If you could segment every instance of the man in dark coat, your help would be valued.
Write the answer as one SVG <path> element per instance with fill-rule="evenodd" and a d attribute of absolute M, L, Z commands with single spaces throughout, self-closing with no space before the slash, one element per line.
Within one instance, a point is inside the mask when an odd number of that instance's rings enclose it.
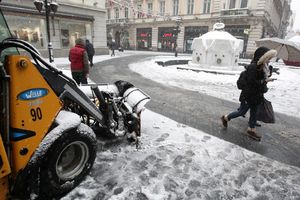
<path fill-rule="evenodd" d="M 261 104 L 264 98 L 263 94 L 264 94 L 267 83 L 276 79 L 268 77 L 265 70 L 268 66 L 270 59 L 276 56 L 277 52 L 276 50 L 271 50 L 265 47 L 259 47 L 255 52 L 252 60 L 250 65 L 248 65 L 246 72 L 246 85 L 242 90 L 239 98 L 240 106 L 238 110 L 231 113 L 227 115 L 223 115 L 221 118 L 223 126 L 227 128 L 229 120 L 245 115 L 250 108 L 250 115 L 247 132 L 248 136 L 256 140 L 260 141 L 261 136 L 257 134 L 255 127 L 257 122 L 256 123 L 256 118 L 257 108 L 259 104 Z"/>
<path fill-rule="evenodd" d="M 93 56 L 95 55 L 95 51 L 92 42 L 91 44 L 87 38 L 86 41 L 86 45 L 85 43 L 86 47 L 86 50 L 88 55 L 88 59 L 90 63 L 91 68 L 93 65 Z"/>
<path fill-rule="evenodd" d="M 115 56 L 115 49 L 117 48 L 115 40 L 112 40 L 111 45 L 110 43 L 110 48 L 112 52 L 111 51 L 111 56 Z"/>
<path fill-rule="evenodd" d="M 71 48 L 69 54 L 69 60 L 71 63 L 71 70 L 73 79 L 75 80 L 77 84 L 87 84 L 87 79 L 89 71 L 89 64 L 87 52 L 86 53 L 85 47 L 84 40 L 80 38 L 79 38 L 75 40 L 75 47 Z"/>

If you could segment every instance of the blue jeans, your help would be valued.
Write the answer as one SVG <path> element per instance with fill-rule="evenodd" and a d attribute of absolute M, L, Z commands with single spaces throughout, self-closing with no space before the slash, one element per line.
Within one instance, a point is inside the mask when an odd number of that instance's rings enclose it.
<path fill-rule="evenodd" d="M 242 116 L 244 116 L 250 108 L 250 116 L 249 121 L 248 123 L 250 128 L 255 128 L 256 122 L 257 105 L 249 105 L 245 102 L 241 102 L 240 106 L 237 111 L 235 111 L 227 115 L 229 116 L 227 116 L 228 120 L 229 120 Z"/>

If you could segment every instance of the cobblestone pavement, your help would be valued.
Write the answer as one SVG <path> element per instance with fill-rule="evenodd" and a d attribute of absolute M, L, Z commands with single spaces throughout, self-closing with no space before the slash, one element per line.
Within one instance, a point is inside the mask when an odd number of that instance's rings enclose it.
<path fill-rule="evenodd" d="M 299 157 L 300 153 L 300 119 L 281 114 L 276 113 L 276 123 L 271 125 L 267 124 L 263 124 L 257 129 L 262 135 L 262 142 L 257 142 L 252 140 L 245 135 L 245 131 L 247 127 L 247 118 L 239 118 L 229 123 L 229 127 L 225 130 L 222 128 L 220 120 L 221 115 L 237 108 L 238 102 L 234 103 L 195 92 L 160 84 L 151 80 L 147 79 L 132 71 L 128 68 L 128 64 L 136 62 L 141 60 L 150 58 L 152 55 L 133 55 L 135 56 L 122 57 L 104 61 L 96 64 L 90 72 L 90 77 L 94 82 L 103 83 L 112 83 L 117 80 L 125 80 L 133 83 L 136 87 L 140 88 L 151 96 L 151 102 L 146 107 L 155 112 L 170 118 L 176 121 L 201 130 L 207 133 L 218 137 L 252 151 L 273 159 L 295 166 L 300 167 L 300 161 Z"/>

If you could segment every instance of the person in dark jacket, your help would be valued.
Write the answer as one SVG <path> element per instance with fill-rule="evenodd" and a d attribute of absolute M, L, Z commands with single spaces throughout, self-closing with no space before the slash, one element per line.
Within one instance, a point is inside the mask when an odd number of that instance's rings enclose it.
<path fill-rule="evenodd" d="M 95 51 L 92 43 L 90 43 L 90 42 L 87 38 L 86 41 L 86 45 L 85 43 L 87 53 L 88 55 L 88 59 L 90 63 L 91 68 L 93 65 L 93 56 L 95 55 Z"/>
<path fill-rule="evenodd" d="M 115 49 L 117 48 L 115 40 L 112 40 L 111 45 L 110 43 L 110 48 L 112 52 L 111 51 L 111 56 L 115 56 Z"/>
<path fill-rule="evenodd" d="M 73 79 L 75 80 L 77 84 L 87 84 L 87 79 L 89 72 L 89 64 L 87 52 L 86 52 L 84 40 L 80 38 L 79 38 L 75 40 L 75 47 L 71 48 L 69 52 L 69 60 L 71 63 L 71 70 Z"/>
<path fill-rule="evenodd" d="M 245 115 L 250 108 L 250 116 L 248 124 L 247 135 L 253 139 L 260 141 L 261 136 L 257 134 L 255 127 L 257 122 L 256 121 L 256 117 L 257 109 L 258 105 L 262 103 L 267 83 L 276 79 L 268 77 L 267 70 L 270 59 L 271 59 L 277 55 L 277 51 L 269 49 L 265 47 L 259 47 L 255 52 L 252 60 L 250 65 L 248 65 L 246 72 L 246 86 L 242 90 L 239 98 L 240 106 L 237 111 L 234 111 L 228 114 L 221 117 L 221 120 L 224 127 L 227 128 L 228 122 L 232 119 Z"/>

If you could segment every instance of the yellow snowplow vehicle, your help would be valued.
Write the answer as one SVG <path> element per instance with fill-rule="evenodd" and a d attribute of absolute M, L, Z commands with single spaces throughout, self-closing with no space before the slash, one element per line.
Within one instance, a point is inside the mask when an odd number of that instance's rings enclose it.
<path fill-rule="evenodd" d="M 78 185 L 90 171 L 96 158 L 97 148 L 96 135 L 108 134 L 114 137 L 129 136 L 135 140 L 140 134 L 140 114 L 145 104 L 151 98 L 143 92 L 126 81 L 118 81 L 110 86 L 114 87 L 114 91 L 102 91 L 99 84 L 92 84 L 79 87 L 73 80 L 43 59 L 38 51 L 31 45 L 24 41 L 10 37 L 10 33 L 2 13 L 0 13 L 0 24 L 2 33 L 0 37 L 0 54 L 1 58 L 0 69 L 0 108 L 1 112 L 0 131 L 0 200 L 15 198 L 24 199 L 56 199 L 61 197 Z M 19 50 L 30 55 L 31 57 L 20 55 Z"/>

